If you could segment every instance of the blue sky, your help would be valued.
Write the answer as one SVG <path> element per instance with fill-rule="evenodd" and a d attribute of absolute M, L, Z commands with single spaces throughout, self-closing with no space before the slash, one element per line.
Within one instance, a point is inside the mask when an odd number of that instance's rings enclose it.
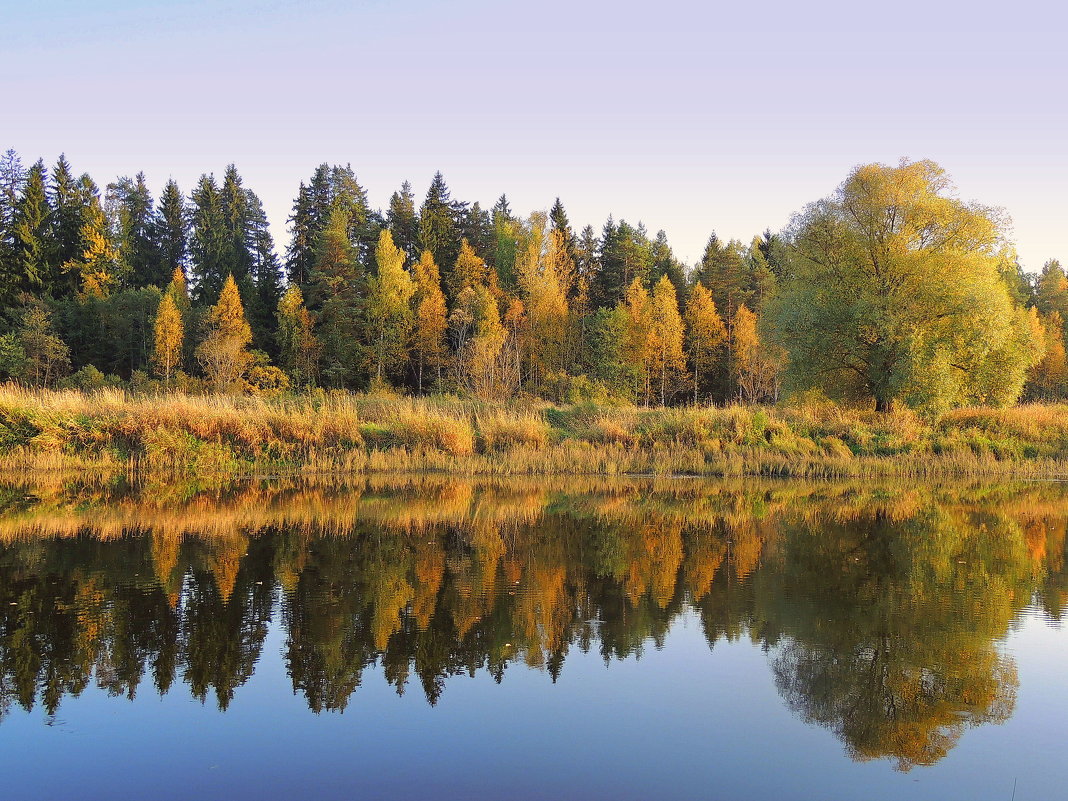
<path fill-rule="evenodd" d="M 600 226 L 608 214 L 666 230 L 677 253 L 688 262 L 698 258 L 710 232 L 745 240 L 766 228 L 779 229 L 807 202 L 829 194 L 856 163 L 931 157 L 950 173 L 963 197 L 1007 209 L 1024 266 L 1035 271 L 1051 256 L 1068 260 L 1068 58 L 1063 47 L 1068 12 L 1031 0 L 997 5 L 979 2 L 807 3 L 566 2 L 523 4 L 469 0 L 446 2 L 221 1 L 163 2 L 41 0 L 12 3 L 0 21 L 0 69 L 5 93 L 0 109 L 0 147 L 52 163 L 60 152 L 102 184 L 143 169 L 156 193 L 170 176 L 187 191 L 199 175 L 233 163 L 263 200 L 281 249 L 286 244 L 285 223 L 297 186 L 321 161 L 351 163 L 378 207 L 407 178 L 420 197 L 439 168 L 457 198 L 489 204 L 504 191 L 518 213 L 547 208 L 560 195 L 574 223 Z"/>

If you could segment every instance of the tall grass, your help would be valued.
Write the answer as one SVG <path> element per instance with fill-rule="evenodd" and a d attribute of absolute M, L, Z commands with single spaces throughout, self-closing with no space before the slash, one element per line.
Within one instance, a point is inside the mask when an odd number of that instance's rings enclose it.
<path fill-rule="evenodd" d="M 473 474 L 754 475 L 829 478 L 863 476 L 1007 475 L 1041 477 L 1068 475 L 1068 406 L 1024 406 L 1007 409 L 961 409 L 931 422 L 906 411 L 883 415 L 825 404 L 808 406 L 645 409 L 584 405 L 561 407 L 535 403 L 496 405 L 445 397 L 418 399 L 324 391 L 276 398 L 130 394 L 113 389 L 94 392 L 30 390 L 0 385 L 0 471 L 94 469 L 112 472 L 169 471 L 200 475 L 276 472 L 373 472 L 418 470 Z"/>

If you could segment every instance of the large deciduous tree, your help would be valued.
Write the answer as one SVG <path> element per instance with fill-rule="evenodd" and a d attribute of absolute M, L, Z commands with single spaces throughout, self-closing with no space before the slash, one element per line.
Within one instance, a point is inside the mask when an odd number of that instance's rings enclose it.
<path fill-rule="evenodd" d="M 794 388 L 820 387 L 833 396 L 873 399 L 877 410 L 887 411 L 896 400 L 913 407 L 939 408 L 968 402 L 1009 403 L 1018 396 L 1035 352 L 1025 314 L 1015 307 L 999 269 L 1003 224 L 996 210 L 956 199 L 944 171 L 931 161 L 903 162 L 899 166 L 867 165 L 856 168 L 832 196 L 811 205 L 795 219 L 790 232 L 791 263 L 788 275 L 768 309 L 774 337 L 791 353 L 787 379 Z"/>

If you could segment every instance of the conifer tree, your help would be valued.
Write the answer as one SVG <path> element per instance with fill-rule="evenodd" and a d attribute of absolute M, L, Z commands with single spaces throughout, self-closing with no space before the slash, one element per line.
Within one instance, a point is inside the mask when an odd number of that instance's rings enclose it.
<path fill-rule="evenodd" d="M 386 217 L 388 227 L 393 237 L 395 244 L 412 258 L 419 250 L 419 222 L 416 210 L 414 196 L 410 182 L 404 181 L 399 191 L 391 196 Z"/>
<path fill-rule="evenodd" d="M 50 217 L 50 231 L 51 245 L 49 253 L 53 275 L 59 275 L 62 265 L 77 259 L 83 250 L 81 236 L 84 198 L 81 186 L 65 156 L 61 154 L 52 172 L 49 184 L 49 204 L 52 210 Z M 63 286 L 57 285 L 60 294 L 71 294 L 78 289 L 76 281 Z"/>
<path fill-rule="evenodd" d="M 49 267 L 51 243 L 50 239 L 51 223 L 50 219 L 51 211 L 46 193 L 46 171 L 43 161 L 38 160 L 29 170 L 22 195 L 18 202 L 14 217 L 14 268 L 20 282 L 15 287 L 27 290 L 42 288 L 49 284 L 52 276 Z"/>
<path fill-rule="evenodd" d="M 495 230 L 490 212 L 483 210 L 480 204 L 476 201 L 461 216 L 459 227 L 461 237 L 467 240 L 475 252 L 480 254 L 488 261 L 492 261 L 495 252 L 496 244 Z"/>
<path fill-rule="evenodd" d="M 162 259 L 155 223 L 154 203 L 143 173 L 138 173 L 134 179 L 123 177 L 108 185 L 106 197 L 119 258 L 123 265 L 123 273 L 128 277 L 130 285 L 137 287 L 150 286 L 163 287 L 171 273 Z"/>
<path fill-rule="evenodd" d="M 26 180 L 26 173 L 16 152 L 10 148 L 0 159 L 0 308 L 13 302 L 15 295 L 26 284 L 19 256 L 18 240 L 15 229 L 18 216 L 18 208 Z"/>
<path fill-rule="evenodd" d="M 424 250 L 420 259 L 413 267 L 416 284 L 413 347 L 416 359 L 417 387 L 419 395 L 424 393 L 424 371 L 426 367 L 436 368 L 440 384 L 441 369 L 444 364 L 447 351 L 445 341 L 447 326 L 447 313 L 445 297 L 442 291 L 439 270 L 430 251 Z"/>
<path fill-rule="evenodd" d="M 247 349 L 252 341 L 252 331 L 246 319 L 237 284 L 232 275 L 226 275 L 217 303 L 210 309 L 206 320 L 208 332 L 206 337 L 196 350 L 196 356 L 207 376 L 217 391 L 232 393 L 243 390 L 243 377 L 254 359 Z"/>
<path fill-rule="evenodd" d="M 568 216 L 559 197 L 557 197 L 549 213 L 549 221 L 551 225 L 551 230 L 559 233 L 562 241 L 563 252 L 574 263 L 575 257 L 575 237 L 569 221 Z"/>
<path fill-rule="evenodd" d="M 703 284 L 698 283 L 693 287 L 686 307 L 685 320 L 687 331 L 686 343 L 693 377 L 693 402 L 698 403 L 700 388 L 702 384 L 707 386 L 713 370 L 720 358 L 726 337 L 726 327 L 716 308 L 710 292 Z"/>
<path fill-rule="evenodd" d="M 157 269 L 157 276 L 164 276 L 163 280 L 178 270 L 185 274 L 188 264 L 189 242 L 189 221 L 184 197 L 175 181 L 169 179 L 161 195 L 154 226 L 156 233 L 160 262 Z"/>
<path fill-rule="evenodd" d="M 213 175 L 202 175 L 191 196 L 190 221 L 191 225 L 190 252 L 192 257 L 193 299 L 199 303 L 206 303 L 212 298 L 218 297 L 226 277 L 229 273 L 229 259 L 231 244 L 222 197 Z"/>
<path fill-rule="evenodd" d="M 405 254 L 396 247 L 388 230 L 382 230 L 376 252 L 377 274 L 369 280 L 365 324 L 375 371 L 375 381 L 380 383 L 386 380 L 387 372 L 402 362 L 406 357 L 412 325 L 412 313 L 411 302 L 416 290 L 416 284 L 404 268 Z"/>
<path fill-rule="evenodd" d="M 277 311 L 278 327 L 277 337 L 280 363 L 295 385 L 302 386 L 314 383 L 317 372 L 317 365 L 320 348 L 319 343 L 314 334 L 311 316 L 304 304 L 302 292 L 297 284 L 290 284 L 279 302 Z"/>
<path fill-rule="evenodd" d="M 290 283 L 305 287 L 309 284 L 315 261 L 316 243 L 319 232 L 316 228 L 315 212 L 310 189 L 301 181 L 291 216 L 287 219 L 290 225 L 291 237 L 286 254 L 286 270 Z"/>
<path fill-rule="evenodd" d="M 448 267 L 455 264 L 460 250 L 460 238 L 458 228 L 458 207 L 450 198 L 449 190 L 441 173 L 437 172 L 434 177 L 419 213 L 420 235 L 420 250 L 430 250 L 436 263 Z M 446 282 L 449 286 L 454 285 L 449 276 L 445 276 Z"/>
<path fill-rule="evenodd" d="M 319 235 L 315 262 L 311 275 L 310 299 L 312 307 L 318 309 L 317 334 L 322 344 L 321 375 L 328 384 L 335 386 L 351 386 L 355 384 L 360 358 L 359 332 L 362 309 L 362 294 L 365 288 L 364 274 L 357 260 L 357 255 L 348 235 L 348 212 L 340 207 L 332 210 L 328 223 Z"/>
<path fill-rule="evenodd" d="M 173 375 L 181 367 L 184 338 L 184 327 L 181 314 L 172 293 L 168 292 L 162 296 L 153 327 L 154 337 L 153 361 L 157 372 L 163 379 L 166 389 L 170 388 Z"/>

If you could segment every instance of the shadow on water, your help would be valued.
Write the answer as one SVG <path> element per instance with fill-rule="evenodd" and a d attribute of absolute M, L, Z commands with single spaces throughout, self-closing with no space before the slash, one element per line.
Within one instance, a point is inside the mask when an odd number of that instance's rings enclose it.
<path fill-rule="evenodd" d="M 708 645 L 745 638 L 766 650 L 782 700 L 803 720 L 833 730 L 854 759 L 891 758 L 900 769 L 933 764 L 950 751 L 967 728 L 1007 720 L 1013 713 L 1017 683 L 1015 664 L 998 646 L 1029 606 L 1059 621 L 1068 593 L 1064 560 L 1068 488 L 1058 484 L 934 487 L 678 480 L 456 481 L 440 477 L 396 476 L 359 481 L 259 481 L 219 487 L 108 483 L 72 478 L 0 485 L 0 722 L 13 705 L 56 714 L 63 699 L 92 687 L 132 699 L 147 685 L 162 694 L 184 684 L 193 696 L 226 708 L 255 669 L 271 624 L 284 631 L 284 661 L 293 686 L 315 712 L 344 709 L 369 668 L 377 667 L 399 694 L 416 684 L 434 705 L 453 676 L 486 671 L 499 682 L 517 665 L 544 670 L 556 680 L 573 650 L 599 653 L 607 665 L 663 644 L 674 622 L 686 613 L 699 616 Z"/>

